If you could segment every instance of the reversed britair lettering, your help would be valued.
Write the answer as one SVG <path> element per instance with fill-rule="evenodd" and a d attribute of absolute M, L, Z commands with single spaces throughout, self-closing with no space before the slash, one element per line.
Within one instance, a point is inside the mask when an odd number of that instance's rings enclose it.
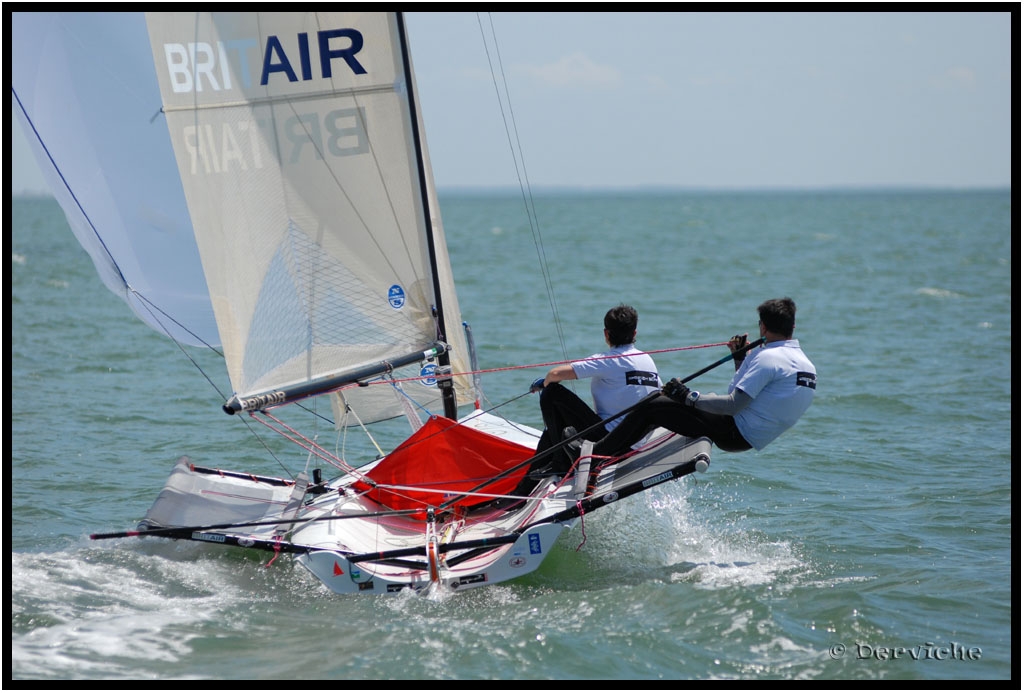
<path fill-rule="evenodd" d="M 274 153 L 266 150 L 266 131 L 271 127 L 271 123 L 255 120 L 216 124 L 188 125 L 181 129 L 182 137 L 191 175 L 199 173 L 210 174 L 263 168 L 265 158 L 274 159 Z M 279 140 L 281 163 L 296 164 L 303 158 L 321 160 L 326 156 L 347 156 L 369 152 L 369 143 L 365 127 L 366 117 L 363 107 L 334 109 L 325 114 L 307 113 L 291 115 L 278 124 L 283 137 Z"/>
<path fill-rule="evenodd" d="M 230 90 L 239 86 L 246 88 L 253 86 L 251 65 L 258 64 L 259 86 L 266 86 L 279 75 L 289 82 L 308 81 L 316 79 L 331 79 L 338 64 L 343 64 L 356 75 L 368 73 L 356 56 L 363 48 L 364 39 L 361 31 L 350 28 L 317 31 L 315 41 L 305 32 L 296 35 L 294 43 L 287 48 L 279 35 L 268 35 L 261 51 L 257 39 L 251 38 L 215 42 L 167 43 L 163 46 L 165 59 L 172 89 L 176 93 Z M 242 84 L 234 84 L 232 75 L 237 75 Z"/>

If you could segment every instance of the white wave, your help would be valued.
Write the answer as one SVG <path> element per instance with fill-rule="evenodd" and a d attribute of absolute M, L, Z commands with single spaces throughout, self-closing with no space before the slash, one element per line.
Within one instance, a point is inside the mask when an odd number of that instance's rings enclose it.
<path fill-rule="evenodd" d="M 13 631 L 11 639 L 12 669 L 17 678 L 90 677 L 135 677 L 135 667 L 149 672 L 154 662 L 176 663 L 192 654 L 191 642 L 201 624 L 215 622 L 227 607 L 251 596 L 230 588 L 231 567 L 224 564 L 211 570 L 210 562 L 177 562 L 141 553 L 76 551 L 47 554 L 12 554 L 11 601 Z"/>
<path fill-rule="evenodd" d="M 676 540 L 668 544 L 667 557 L 669 566 L 686 566 L 686 570 L 673 570 L 672 581 L 687 581 L 704 588 L 716 589 L 726 586 L 774 585 L 780 575 L 805 567 L 788 542 L 766 540 L 734 525 L 731 521 L 720 519 L 717 509 L 709 511 L 703 503 L 697 509 L 688 497 L 676 496 L 664 496 L 665 506 L 660 514 L 671 521 Z"/>
<path fill-rule="evenodd" d="M 922 287 L 915 291 L 916 294 L 940 298 L 959 298 L 963 296 L 956 292 L 950 290 L 930 287 Z"/>
<path fill-rule="evenodd" d="M 738 528 L 723 524 L 713 516 L 700 516 L 692 504 L 694 477 L 668 484 L 601 509 L 592 521 L 584 518 L 585 548 L 599 563 L 621 564 L 626 556 L 633 567 L 657 572 L 658 567 L 671 568 L 671 581 L 686 581 L 711 589 L 734 585 L 754 585 L 773 584 L 779 575 L 804 567 L 788 542 L 766 541 Z"/>

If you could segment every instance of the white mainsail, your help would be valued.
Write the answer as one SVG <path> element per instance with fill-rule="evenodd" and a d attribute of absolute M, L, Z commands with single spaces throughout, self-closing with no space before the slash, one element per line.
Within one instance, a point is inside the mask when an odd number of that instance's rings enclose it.
<path fill-rule="evenodd" d="M 430 170 L 401 19 L 393 13 L 158 13 L 104 16 L 15 13 L 13 93 L 23 104 L 26 127 L 72 226 L 110 288 L 127 298 L 142 318 L 184 342 L 222 344 L 235 398 L 338 378 L 339 374 L 379 372 L 406 361 L 412 365 L 392 372 L 408 395 L 429 408 L 441 399 L 428 367 L 421 375 L 419 362 L 443 336 L 454 373 L 469 372 L 469 359 Z M 389 387 L 347 389 L 343 396 L 364 423 L 402 414 L 404 408 Z M 472 401 L 469 377 L 456 377 L 459 404 Z M 186 335 L 166 328 L 167 316 L 186 325 Z M 211 304 L 220 340 L 210 332 L 209 315 Z M 71 110 L 53 105 L 70 94 Z"/>

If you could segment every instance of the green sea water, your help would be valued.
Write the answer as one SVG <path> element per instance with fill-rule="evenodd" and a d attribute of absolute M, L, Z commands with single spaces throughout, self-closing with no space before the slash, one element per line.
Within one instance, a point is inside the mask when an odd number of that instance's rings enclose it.
<path fill-rule="evenodd" d="M 766 298 L 789 295 L 798 303 L 796 336 L 819 369 L 817 400 L 798 425 L 762 452 L 715 453 L 710 470 L 587 515 L 535 573 L 516 581 L 460 594 L 385 598 L 334 596 L 287 558 L 165 540 L 89 541 L 89 533 L 132 529 L 155 498 L 176 458 L 186 453 L 199 464 L 271 474 L 300 469 L 306 460 L 281 455 L 284 471 L 239 419 L 221 414 L 219 395 L 179 348 L 142 325 L 103 285 L 51 199 L 15 198 L 10 206 L 10 461 L 6 490 L 11 679 L 243 680 L 247 679 L 620 680 L 642 687 L 666 680 L 1019 680 L 1015 492 L 1018 294 L 1010 277 L 1019 255 L 1013 193 L 999 191 L 661 192 L 539 194 L 527 202 L 537 221 L 531 229 L 519 196 L 442 193 L 441 206 L 464 319 L 474 330 L 487 405 L 529 425 L 541 425 L 535 397 L 521 396 L 548 363 L 601 351 L 603 312 L 623 301 L 640 311 L 638 347 L 654 352 L 663 378 L 688 375 L 726 355 L 725 347 L 695 348 L 757 330 L 756 305 Z M 692 383 L 702 391 L 724 391 L 731 374 L 716 368 Z M 189 352 L 225 391 L 223 369 L 215 355 Z"/>

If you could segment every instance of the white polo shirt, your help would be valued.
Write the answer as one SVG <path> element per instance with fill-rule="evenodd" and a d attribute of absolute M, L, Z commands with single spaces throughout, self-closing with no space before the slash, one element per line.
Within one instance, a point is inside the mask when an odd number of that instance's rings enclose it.
<path fill-rule="evenodd" d="M 729 393 L 738 388 L 754 400 L 734 417 L 738 429 L 745 439 L 759 451 L 797 422 L 812 402 L 816 387 L 816 369 L 801 349 L 797 339 L 769 343 L 749 353 L 734 376 L 729 388 Z"/>
<path fill-rule="evenodd" d="M 659 390 L 662 384 L 653 359 L 630 344 L 616 347 L 604 353 L 593 355 L 584 360 L 572 362 L 571 366 L 578 379 L 591 378 L 591 391 L 596 413 L 603 420 L 631 406 L 652 392 Z M 620 417 L 604 425 L 610 432 L 624 417 Z"/>

